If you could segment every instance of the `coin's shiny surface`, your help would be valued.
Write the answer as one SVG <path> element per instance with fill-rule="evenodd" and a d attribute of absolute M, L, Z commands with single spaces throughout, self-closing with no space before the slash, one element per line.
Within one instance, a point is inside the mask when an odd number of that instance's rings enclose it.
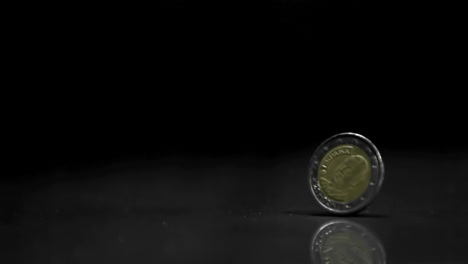
<path fill-rule="evenodd" d="M 365 191 L 370 181 L 370 161 L 368 156 L 361 148 L 351 145 L 339 145 L 328 152 L 322 160 L 321 160 L 318 173 L 319 185 L 326 195 L 331 199 L 341 202 L 349 202 L 354 200 L 361 196 Z"/>
<path fill-rule="evenodd" d="M 373 145 L 371 141 L 361 135 L 354 133 L 343 133 L 332 136 L 321 144 L 314 153 L 309 166 L 309 181 L 312 192 L 314 196 L 321 206 L 334 213 L 345 214 L 357 212 L 363 209 L 370 204 L 377 194 L 383 182 L 384 170 L 383 161 L 377 148 Z"/>
<path fill-rule="evenodd" d="M 386 257 L 384 247 L 377 237 L 373 233 L 363 226 L 348 220 L 332 220 L 321 226 L 313 236 L 311 246 L 311 251 L 312 263 L 323 264 L 342 264 L 349 263 L 372 264 L 382 264 L 386 263 Z"/>

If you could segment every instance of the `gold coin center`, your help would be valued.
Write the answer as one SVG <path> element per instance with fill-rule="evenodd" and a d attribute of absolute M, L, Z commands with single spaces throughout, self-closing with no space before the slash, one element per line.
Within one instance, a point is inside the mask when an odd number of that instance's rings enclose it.
<path fill-rule="evenodd" d="M 319 183 L 320 188 L 329 198 L 338 202 L 348 203 L 360 197 L 366 190 L 370 182 L 371 175 L 370 162 L 368 155 L 360 148 L 354 145 L 341 145 L 329 150 L 322 159 L 320 163 L 318 175 Z"/>

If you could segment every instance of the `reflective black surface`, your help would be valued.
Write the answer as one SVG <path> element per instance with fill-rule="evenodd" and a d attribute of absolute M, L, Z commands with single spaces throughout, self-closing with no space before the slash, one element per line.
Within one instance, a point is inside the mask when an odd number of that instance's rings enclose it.
<path fill-rule="evenodd" d="M 78 168 L 57 168 L 20 181 L 6 180 L 1 185 L 2 203 L 1 226 L 3 255 L 17 263 L 275 263 L 312 263 L 311 247 L 314 234 L 323 226 L 334 221 L 346 220 L 359 225 L 373 234 L 384 250 L 387 263 L 465 263 L 467 255 L 464 244 L 468 234 L 468 208 L 465 204 L 465 185 L 467 155 L 461 152 L 438 153 L 425 153 L 414 151 L 398 152 L 381 149 L 386 168 L 385 181 L 380 194 L 367 210 L 354 216 L 340 217 L 330 215 L 320 208 L 309 192 L 306 173 L 308 161 L 313 150 L 287 153 L 269 157 L 249 154 L 226 157 L 180 156 L 169 156 L 143 160 L 119 161 Z"/>

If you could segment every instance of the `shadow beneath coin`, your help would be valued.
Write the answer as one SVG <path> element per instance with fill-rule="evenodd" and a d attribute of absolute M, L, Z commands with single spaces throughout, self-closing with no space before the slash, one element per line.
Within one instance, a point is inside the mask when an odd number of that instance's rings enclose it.
<path fill-rule="evenodd" d="M 361 212 L 359 213 L 347 215 L 341 215 L 320 211 L 316 211 L 296 210 L 290 210 L 286 211 L 282 211 L 281 214 L 296 215 L 306 216 L 327 217 L 337 217 L 358 218 L 386 218 L 390 217 L 389 215 L 381 214 L 377 214 Z"/>

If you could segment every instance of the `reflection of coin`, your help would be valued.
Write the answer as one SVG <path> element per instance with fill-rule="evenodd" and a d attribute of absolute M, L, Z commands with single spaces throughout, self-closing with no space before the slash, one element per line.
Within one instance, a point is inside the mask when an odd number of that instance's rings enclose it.
<path fill-rule="evenodd" d="M 320 205 L 331 212 L 343 214 L 356 212 L 365 208 L 375 197 L 382 184 L 384 172 L 383 162 L 379 152 L 375 146 L 366 138 L 360 135 L 353 133 L 342 133 L 331 137 L 322 143 L 314 153 L 310 163 L 309 172 L 309 180 L 312 192 Z"/>
<path fill-rule="evenodd" d="M 320 227 L 313 237 L 311 247 L 311 251 L 312 263 L 323 264 L 359 263 L 360 264 L 384 264 L 386 261 L 384 248 L 378 239 L 366 228 L 358 224 L 348 220 L 337 220 L 335 221 L 330 221 Z"/>

